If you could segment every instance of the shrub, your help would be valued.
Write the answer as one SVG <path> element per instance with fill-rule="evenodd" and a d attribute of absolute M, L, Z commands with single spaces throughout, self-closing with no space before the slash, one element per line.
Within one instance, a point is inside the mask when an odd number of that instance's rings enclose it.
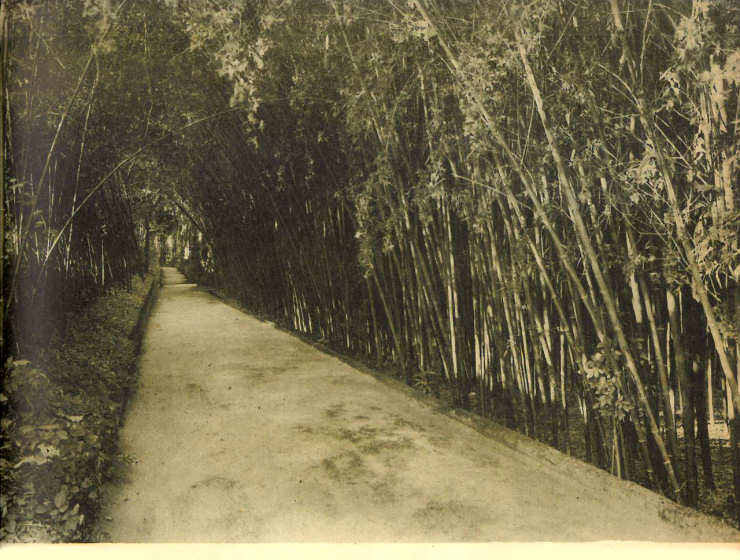
<path fill-rule="evenodd" d="M 0 473 L 2 480 L 0 540 L 15 542 L 43 541 L 69 542 L 89 540 L 89 533 L 100 506 L 101 488 L 116 452 L 117 433 L 127 396 L 134 384 L 140 316 L 157 280 L 149 276 L 143 280 L 136 278 L 130 291 L 116 290 L 102 296 L 85 309 L 68 317 L 66 333 L 56 337 L 35 364 L 25 360 L 8 360 L 0 401 L 2 412 L 0 455 Z"/>

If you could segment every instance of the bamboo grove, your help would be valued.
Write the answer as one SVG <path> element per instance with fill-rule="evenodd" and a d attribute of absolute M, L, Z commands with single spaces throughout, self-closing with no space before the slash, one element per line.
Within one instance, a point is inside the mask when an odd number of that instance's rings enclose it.
<path fill-rule="evenodd" d="M 146 159 L 123 167 L 127 155 L 158 133 L 159 107 L 151 91 L 151 80 L 140 79 L 135 83 L 117 69 L 118 65 L 144 66 L 155 56 L 126 30 L 142 23 L 142 13 L 126 9 L 126 4 L 99 6 L 92 2 L 4 2 L 2 8 L 3 50 L 3 227 L 4 232 L 3 291 L 3 355 L 36 355 L 54 333 L 63 332 L 65 316 L 112 286 L 128 285 L 133 274 L 144 273 L 148 261 L 146 256 L 156 216 L 168 211 L 156 209 L 159 195 L 150 191 Z M 128 95 L 118 96 L 123 87 L 129 88 Z M 145 112 L 137 110 L 146 102 Z"/>
<path fill-rule="evenodd" d="M 738 154 L 740 114 L 740 8 L 730 1 L 575 0 L 495 1 L 410 0 L 172 1 L 125 7 L 139 19 L 128 30 L 134 44 L 148 44 L 160 59 L 145 72 L 130 52 L 124 60 L 132 88 L 158 88 L 157 114 L 148 121 L 168 138 L 146 150 L 135 166 L 177 220 L 169 250 L 195 279 L 214 283 L 251 310 L 298 332 L 320 338 L 338 350 L 396 370 L 409 383 L 576 454 L 621 477 L 637 481 L 683 503 L 698 506 L 729 494 L 740 505 L 740 292 Z M 729 426 L 730 448 L 713 446 L 709 431 L 720 421 Z M 120 137 L 142 143 L 142 134 L 119 112 Z M 721 452 L 730 454 L 733 480 L 720 479 Z M 144 37 L 142 21 L 156 21 L 159 30 Z M 105 187 L 120 195 L 127 186 Z"/>

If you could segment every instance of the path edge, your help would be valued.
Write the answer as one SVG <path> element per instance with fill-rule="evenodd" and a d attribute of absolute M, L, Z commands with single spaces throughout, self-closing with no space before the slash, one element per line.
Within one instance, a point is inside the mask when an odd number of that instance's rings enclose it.
<path fill-rule="evenodd" d="M 124 393 L 123 400 L 119 414 L 119 427 L 123 426 L 131 402 L 136 392 L 138 385 L 141 352 L 146 331 L 154 306 L 158 300 L 162 285 L 162 271 L 159 267 L 157 272 L 152 275 L 149 288 L 143 304 L 139 312 L 138 318 L 136 323 L 129 334 L 129 338 L 133 341 L 135 355 L 135 359 L 131 365 L 128 374 L 129 382 Z"/>

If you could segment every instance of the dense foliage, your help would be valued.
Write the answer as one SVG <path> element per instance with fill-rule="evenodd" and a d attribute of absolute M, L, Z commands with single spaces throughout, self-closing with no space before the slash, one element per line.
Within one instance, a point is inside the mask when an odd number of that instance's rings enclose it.
<path fill-rule="evenodd" d="M 30 356 L 55 333 L 65 328 L 65 314 L 86 304 L 112 286 L 129 285 L 132 275 L 145 272 L 152 228 L 157 227 L 157 200 L 161 195 L 152 192 L 146 159 L 130 159 L 141 147 L 162 133 L 156 124 L 163 109 L 163 96 L 152 81 L 138 74 L 138 68 L 156 64 L 157 52 L 128 32 L 142 24 L 144 34 L 157 32 L 158 23 L 150 18 L 144 22 L 142 13 L 106 2 L 49 2 L 12 2 L 3 8 L 5 52 L 3 133 L 4 191 L 4 266 L 3 309 L 6 315 L 4 353 Z M 120 66 L 131 68 L 132 73 L 118 72 Z"/>
<path fill-rule="evenodd" d="M 137 327 L 147 300 L 153 301 L 152 287 L 158 288 L 160 279 L 149 276 L 146 281 L 134 278 L 131 289 L 112 291 L 69 318 L 72 325 L 64 339 L 56 338 L 45 348 L 44 356 L 34 363 L 24 360 L 11 361 L 8 365 L 0 406 L 2 414 L 0 457 L 0 475 L 2 479 L 0 540 L 14 542 L 40 541 L 65 542 L 95 539 L 91 532 L 101 505 L 103 484 L 122 459 L 117 452 L 117 436 L 122 416 L 135 383 L 136 361 L 142 330 Z"/>
<path fill-rule="evenodd" d="M 114 68 L 126 56 L 131 64 L 146 56 L 125 31 L 142 14 L 88 2 L 3 2 L 0 8 L 2 36 L 2 227 L 3 231 L 2 338 L 3 377 L 0 392 L 0 541 L 75 541 L 88 538 L 101 502 L 102 484 L 116 457 L 116 441 L 122 410 L 133 385 L 140 330 L 136 327 L 153 277 L 143 276 L 148 267 L 150 238 L 155 230 L 170 227 L 168 208 L 156 206 L 159 195 L 147 188 L 146 159 L 124 166 L 129 155 L 155 133 L 156 104 L 138 113 L 143 99 L 154 100 L 145 82 L 130 80 L 128 95 L 119 95 L 128 77 Z"/>
<path fill-rule="evenodd" d="M 44 172 L 45 151 L 32 174 L 12 167 L 17 183 L 13 225 L 23 264 L 55 254 L 60 271 L 66 252 L 35 235 L 21 241 L 31 210 L 19 204 L 21 195 L 67 205 L 43 205 L 41 231 L 71 233 L 48 218 L 51 208 L 62 222 L 75 204 L 62 188 L 75 190 L 82 131 L 97 151 L 79 188 L 88 189 L 155 133 L 163 137 L 110 177 L 103 191 L 122 200 L 126 190 L 164 201 L 172 254 L 184 258 L 191 274 L 214 281 L 249 308 L 300 332 L 324 338 L 336 348 L 398 369 L 408 382 L 430 392 L 451 388 L 453 402 L 499 418 L 564 450 L 576 453 L 621 477 L 637 480 L 691 506 L 729 497 L 740 505 L 740 395 L 737 387 L 740 350 L 740 233 L 738 151 L 740 115 L 740 8 L 732 1 L 572 0 L 498 1 L 394 0 L 212 0 L 169 2 L 122 5 L 110 14 L 116 46 L 89 51 L 111 80 L 83 78 L 84 94 L 63 96 L 80 123 L 69 151 L 50 149 L 54 173 Z M 85 286 L 102 283 L 102 254 L 116 248 L 108 262 L 133 263 L 121 244 L 92 236 L 98 227 L 119 236 L 124 218 L 142 223 L 135 211 L 89 217 L 89 229 L 74 229 L 93 249 L 72 253 L 84 259 Z M 18 65 L 17 76 L 31 74 L 34 60 L 55 69 L 54 42 L 26 32 L 17 52 L 47 49 Z M 63 111 L 39 96 L 26 120 L 41 127 L 40 113 L 57 124 Z M 728 423 L 731 447 L 714 448 L 709 435 L 716 419 Z M 735 479 L 715 492 L 715 472 L 728 453 Z M 86 13 L 69 12 L 74 32 L 86 37 Z M 81 69 L 87 55 L 81 46 L 63 51 Z M 83 117 L 90 98 L 101 99 L 88 124 Z M 73 2 L 80 11 L 111 3 Z M 18 85 L 22 107 L 30 88 Z M 74 43 L 74 33 L 53 38 Z M 27 3 L 16 4 L 20 21 Z"/>

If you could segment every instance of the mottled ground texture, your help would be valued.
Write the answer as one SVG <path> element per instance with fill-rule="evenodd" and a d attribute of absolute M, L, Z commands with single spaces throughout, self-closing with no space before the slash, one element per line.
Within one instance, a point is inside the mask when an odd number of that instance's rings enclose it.
<path fill-rule="evenodd" d="M 382 381 L 316 349 L 294 337 L 233 308 L 184 279 L 174 269 L 164 269 L 165 286 L 150 321 L 140 365 L 140 383 L 121 435 L 121 448 L 130 459 L 117 481 L 111 485 L 100 531 L 114 542 L 183 542 L 526 541 L 641 540 L 668 541 L 740 541 L 740 534 L 702 515 L 677 506 L 640 487 L 622 481 L 503 428 L 490 425 L 484 434 L 412 395 L 400 385 Z"/>

